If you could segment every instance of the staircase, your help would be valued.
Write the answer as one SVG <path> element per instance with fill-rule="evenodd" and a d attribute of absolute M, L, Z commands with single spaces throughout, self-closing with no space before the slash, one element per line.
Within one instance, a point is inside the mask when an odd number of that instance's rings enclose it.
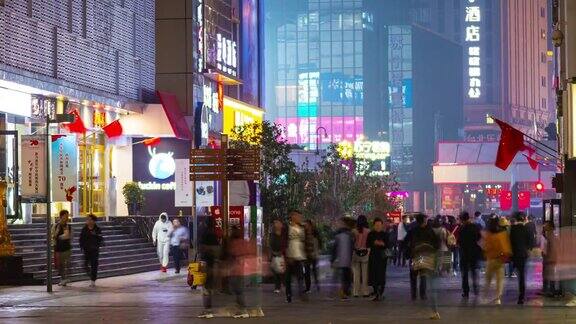
<path fill-rule="evenodd" d="M 114 222 L 97 222 L 104 237 L 104 245 L 100 250 L 98 278 L 117 276 L 159 270 L 159 264 L 155 247 L 145 238 L 141 237 L 135 229 L 135 225 L 124 225 Z M 24 225 L 8 225 L 16 251 L 16 255 L 23 256 L 24 272 L 33 274 L 35 279 L 46 279 L 46 224 L 33 223 Z M 70 277 L 71 281 L 84 280 L 88 278 L 84 271 L 83 264 L 83 255 L 79 248 L 78 239 L 84 223 L 72 223 L 73 233 L 73 246 L 71 262 Z M 57 283 L 59 279 L 58 271 L 53 266 L 53 277 Z"/>

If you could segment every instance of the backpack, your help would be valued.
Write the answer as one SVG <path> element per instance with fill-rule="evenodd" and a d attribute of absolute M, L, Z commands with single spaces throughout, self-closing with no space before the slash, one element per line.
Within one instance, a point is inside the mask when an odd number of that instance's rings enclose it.
<path fill-rule="evenodd" d="M 457 240 L 454 234 L 455 232 L 459 227 L 458 225 L 454 230 L 448 233 L 447 239 L 447 243 L 448 247 L 455 247 L 457 244 Z"/>

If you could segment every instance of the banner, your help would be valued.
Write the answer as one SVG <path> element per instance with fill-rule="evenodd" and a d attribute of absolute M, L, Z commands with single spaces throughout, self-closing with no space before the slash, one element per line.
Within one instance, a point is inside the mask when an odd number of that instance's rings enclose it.
<path fill-rule="evenodd" d="M 190 180 L 190 163 L 189 159 L 175 159 L 175 200 L 175 207 L 192 207 L 193 205 L 192 184 Z"/>
<path fill-rule="evenodd" d="M 75 135 L 52 135 L 51 140 L 52 183 L 52 201 L 67 201 L 71 202 L 75 199 L 77 191 L 78 175 L 78 151 L 76 137 Z"/>
<path fill-rule="evenodd" d="M 45 202 L 46 198 L 46 150 L 46 138 L 42 135 L 22 135 L 21 138 L 22 181 L 21 186 L 22 199 L 25 201 Z"/>

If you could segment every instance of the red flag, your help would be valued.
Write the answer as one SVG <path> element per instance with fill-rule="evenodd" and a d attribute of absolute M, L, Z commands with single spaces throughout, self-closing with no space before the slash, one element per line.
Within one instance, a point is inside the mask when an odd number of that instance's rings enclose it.
<path fill-rule="evenodd" d="M 64 128 L 65 127 L 72 133 L 78 133 L 82 134 L 86 133 L 87 130 L 79 114 L 78 110 L 75 109 L 70 112 L 74 117 L 74 121 L 70 123 L 64 124 Z"/>
<path fill-rule="evenodd" d="M 146 146 L 156 146 L 160 144 L 161 140 L 161 138 L 157 137 L 152 137 L 154 138 L 150 138 L 143 141 L 141 142 Z"/>
<path fill-rule="evenodd" d="M 523 210 L 530 208 L 530 202 L 531 198 L 530 191 L 519 191 L 518 194 L 518 209 Z"/>
<path fill-rule="evenodd" d="M 502 170 L 506 170 L 515 157 L 518 152 L 526 149 L 526 146 L 524 144 L 524 138 L 523 133 L 504 122 L 495 118 L 494 117 L 494 121 L 498 124 L 501 129 L 501 134 L 496 160 L 495 165 Z"/>
<path fill-rule="evenodd" d="M 503 211 L 510 210 L 512 207 L 512 192 L 508 190 L 502 190 L 500 193 L 500 209 Z"/>
<path fill-rule="evenodd" d="M 108 138 L 112 138 L 117 137 L 122 135 L 123 131 L 122 125 L 121 124 L 119 120 L 116 120 L 111 123 L 107 125 L 102 128 Z"/>

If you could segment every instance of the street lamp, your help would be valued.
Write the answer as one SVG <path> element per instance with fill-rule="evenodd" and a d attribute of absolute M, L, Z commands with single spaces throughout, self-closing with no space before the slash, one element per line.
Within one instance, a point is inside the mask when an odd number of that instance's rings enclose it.
<path fill-rule="evenodd" d="M 51 143 L 50 138 L 50 124 L 65 123 L 69 123 L 74 122 L 75 117 L 71 114 L 56 114 L 54 119 L 50 119 L 50 113 L 46 113 L 46 118 L 46 169 L 46 206 L 47 211 L 46 224 L 46 246 L 47 278 L 46 282 L 47 288 L 47 292 L 52 292 L 52 260 L 51 237 L 51 226 L 52 228 L 51 219 L 51 168 L 50 147 Z"/>
<path fill-rule="evenodd" d="M 321 126 L 316 129 L 316 155 L 319 155 L 320 152 L 319 151 L 320 139 L 319 134 L 320 132 L 318 131 L 322 130 L 324 134 L 324 138 L 328 138 L 327 129 Z"/>

